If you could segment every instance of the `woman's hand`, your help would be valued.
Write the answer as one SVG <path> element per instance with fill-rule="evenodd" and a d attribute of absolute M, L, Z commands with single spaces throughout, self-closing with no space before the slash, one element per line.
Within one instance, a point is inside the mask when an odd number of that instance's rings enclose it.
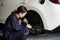
<path fill-rule="evenodd" d="M 29 24 L 27 24 L 26 26 L 27 28 L 31 28 L 33 27 Z"/>

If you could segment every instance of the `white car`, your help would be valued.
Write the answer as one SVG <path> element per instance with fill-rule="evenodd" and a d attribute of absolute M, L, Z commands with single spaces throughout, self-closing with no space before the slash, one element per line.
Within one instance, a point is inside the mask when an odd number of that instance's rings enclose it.
<path fill-rule="evenodd" d="M 58 1 L 55 0 L 25 0 L 25 3 L 23 4 L 28 10 L 28 15 L 30 16 L 27 17 L 30 22 L 31 25 L 36 24 L 35 22 L 39 22 L 38 23 L 40 22 L 40 25 L 42 22 L 44 26 L 42 27 L 47 30 L 51 30 L 51 31 L 55 29 L 59 26 L 60 26 L 60 0 L 56 0 Z M 57 2 L 55 3 L 54 1 L 55 1 Z M 41 24 L 41 26 L 42 26 L 42 25 Z"/>

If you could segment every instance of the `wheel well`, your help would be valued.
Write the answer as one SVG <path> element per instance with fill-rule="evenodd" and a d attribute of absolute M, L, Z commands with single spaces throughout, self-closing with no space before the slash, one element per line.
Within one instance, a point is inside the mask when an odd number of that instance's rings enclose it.
<path fill-rule="evenodd" d="M 37 24 L 42 24 L 42 28 L 44 28 L 43 22 L 41 17 L 38 12 L 37 12 L 33 10 L 28 10 L 27 12 L 26 19 L 28 20 L 28 24 L 29 23 L 33 26 L 35 26 Z"/>

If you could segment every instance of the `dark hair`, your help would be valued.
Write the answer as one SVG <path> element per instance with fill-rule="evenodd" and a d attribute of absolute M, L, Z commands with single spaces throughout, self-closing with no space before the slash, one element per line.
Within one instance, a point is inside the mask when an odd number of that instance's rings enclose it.
<path fill-rule="evenodd" d="M 27 11 L 26 7 L 22 6 L 19 6 L 16 11 L 16 13 L 20 13 L 20 12 L 24 13 L 27 12 Z"/>

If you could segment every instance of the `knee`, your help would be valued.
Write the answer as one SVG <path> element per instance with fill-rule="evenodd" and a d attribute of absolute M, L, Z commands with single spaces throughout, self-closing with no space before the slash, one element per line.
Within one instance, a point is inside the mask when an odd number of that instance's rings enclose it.
<path fill-rule="evenodd" d="M 29 35 L 29 32 L 25 32 L 24 35 Z"/>

